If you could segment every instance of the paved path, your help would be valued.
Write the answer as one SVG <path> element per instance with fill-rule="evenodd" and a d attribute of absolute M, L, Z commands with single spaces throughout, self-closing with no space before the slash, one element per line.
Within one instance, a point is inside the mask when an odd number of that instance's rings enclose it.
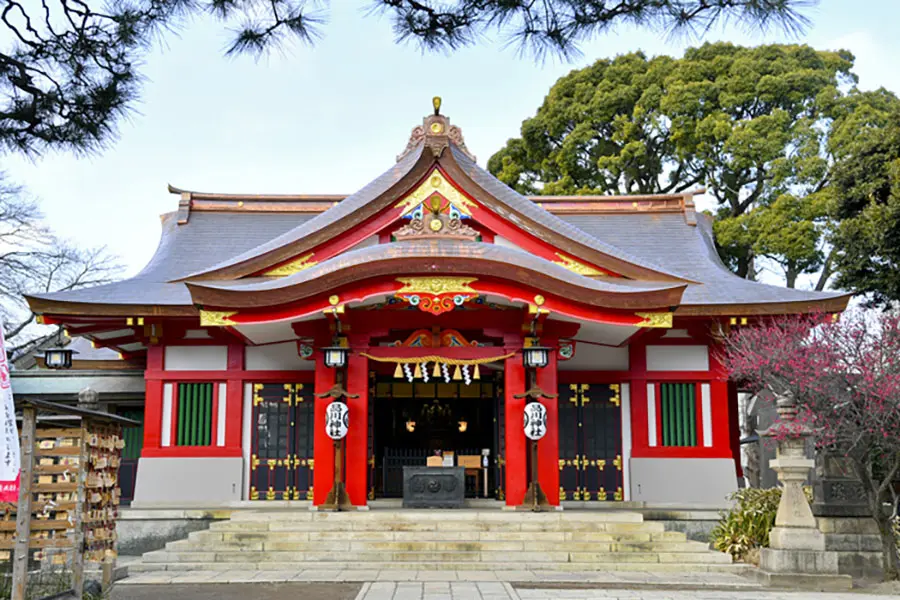
<path fill-rule="evenodd" d="M 608 572 L 579 573 L 527 571 L 484 571 L 314 570 L 292 571 L 179 571 L 139 573 L 117 583 L 112 600 L 147 600 L 168 597 L 184 600 L 225 600 L 249 598 L 271 600 L 303 598 L 309 600 L 666 600 L 791 600 L 897 600 L 898 596 L 855 593 L 828 594 L 764 590 L 754 581 L 733 573 L 684 573 Z"/>
<path fill-rule="evenodd" d="M 758 584 L 735 573 L 660 573 L 620 571 L 605 572 L 517 571 L 389 570 L 352 570 L 300 569 L 292 571 L 266 571 L 233 569 L 228 571 L 159 571 L 143 573 L 136 573 L 121 581 L 119 585 L 152 584 L 238 583 L 251 582 L 257 583 L 312 582 L 338 583 L 343 582 L 467 582 L 560 583 L 587 583 L 604 584 L 610 587 L 626 588 L 640 586 L 688 587 L 696 589 L 757 589 Z"/>
<path fill-rule="evenodd" d="M 355 600 L 616 600 L 745 600 L 750 596 L 747 591 L 643 590 L 603 589 L 532 589 L 516 587 L 506 582 L 376 582 L 365 584 Z M 835 594 L 753 590 L 752 600 L 897 600 L 895 595 L 871 595 L 855 593 Z"/>

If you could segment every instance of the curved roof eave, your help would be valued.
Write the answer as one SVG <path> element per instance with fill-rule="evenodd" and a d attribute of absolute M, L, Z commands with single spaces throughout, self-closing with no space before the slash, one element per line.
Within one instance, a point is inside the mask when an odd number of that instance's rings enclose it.
<path fill-rule="evenodd" d="M 396 201 L 422 177 L 433 164 L 439 164 L 457 176 L 462 175 L 468 183 L 481 198 L 477 199 L 519 228 L 575 256 L 634 279 L 680 282 L 692 282 L 691 278 L 650 263 L 591 236 L 545 210 L 499 181 L 480 167 L 451 140 L 438 158 L 434 158 L 424 142 L 420 142 L 394 166 L 354 194 L 303 224 L 270 241 L 213 266 L 180 279 L 185 280 L 233 279 L 247 276 L 306 252 L 333 236 L 337 236 Z"/>
<path fill-rule="evenodd" d="M 224 279 L 244 276 L 289 259 L 305 250 L 300 244 L 326 232 L 328 228 L 344 220 L 355 223 L 374 214 L 390 201 L 382 202 L 366 211 L 374 201 L 384 196 L 405 179 L 431 163 L 431 159 L 423 161 L 424 142 L 420 144 L 389 169 L 355 193 L 306 222 L 265 243 L 227 260 L 185 277 L 181 280 L 200 279 Z M 404 192 L 407 186 L 402 186 Z"/>
<path fill-rule="evenodd" d="M 481 167 L 454 144 L 450 144 L 450 154 L 454 163 L 473 185 L 502 206 L 492 206 L 496 210 L 502 207 L 507 210 L 497 212 L 526 231 L 552 244 L 561 246 L 577 256 L 631 278 L 695 283 L 692 278 L 672 271 L 626 252 L 619 248 L 590 235 L 537 205 L 505 184 Z M 520 217 L 527 219 L 531 223 L 523 223 Z M 579 248 L 565 248 L 574 244 Z M 598 255 L 591 258 L 590 253 Z"/>
<path fill-rule="evenodd" d="M 663 282 L 641 282 L 618 279 L 594 279 L 573 273 L 561 266 L 513 248 L 474 242 L 465 244 L 433 241 L 429 242 L 402 242 L 372 246 L 349 251 L 288 277 L 247 283 L 193 282 L 186 283 L 195 304 L 207 306 L 256 308 L 280 305 L 321 294 L 340 286 L 375 277 L 409 275 L 456 275 L 469 274 L 513 281 L 590 305 L 626 309 L 654 308 L 676 306 L 688 284 Z"/>

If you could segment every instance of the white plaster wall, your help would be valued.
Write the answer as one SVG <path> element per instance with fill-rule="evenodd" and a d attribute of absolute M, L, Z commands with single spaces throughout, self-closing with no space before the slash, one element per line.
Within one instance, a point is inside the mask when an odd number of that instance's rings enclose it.
<path fill-rule="evenodd" d="M 632 440 L 631 421 L 631 411 L 630 384 L 624 382 L 620 387 L 622 430 L 622 446 L 624 501 L 631 501 L 630 474 L 630 465 Z"/>
<path fill-rule="evenodd" d="M 572 370 L 590 370 L 627 371 L 629 367 L 629 356 L 627 347 L 615 347 L 601 346 L 576 342 L 576 350 L 575 355 L 571 360 L 558 362 L 558 369 L 563 371 Z"/>
<path fill-rule="evenodd" d="M 227 346 L 166 346 L 165 351 L 165 369 L 173 371 L 198 370 L 225 370 L 227 366 Z"/>
<path fill-rule="evenodd" d="M 248 346 L 245 350 L 245 369 L 250 370 L 314 370 L 315 361 L 302 359 L 299 355 L 296 342 L 286 342 L 286 343 L 257 346 Z"/>
<path fill-rule="evenodd" d="M 737 478 L 734 460 L 729 458 L 630 458 L 630 476 L 631 500 L 639 502 L 699 504 L 714 506 L 728 506 L 728 496 L 737 490 Z"/>
<path fill-rule="evenodd" d="M 238 457 L 183 458 L 157 457 L 151 458 L 141 457 L 139 461 L 134 499 L 132 507 L 171 506 L 185 507 L 192 506 L 213 506 L 226 502 L 240 500 L 241 496 L 242 470 L 242 459 Z"/>
<path fill-rule="evenodd" d="M 646 348 L 647 371 L 709 371 L 709 355 L 707 346 L 695 345 L 656 346 L 651 345 Z"/>
<path fill-rule="evenodd" d="M 250 466 L 251 454 L 252 432 L 251 428 L 254 424 L 250 422 L 252 417 L 253 383 L 245 383 L 243 392 L 242 413 L 242 482 L 241 499 L 247 500 L 249 495 L 251 471 Z"/>

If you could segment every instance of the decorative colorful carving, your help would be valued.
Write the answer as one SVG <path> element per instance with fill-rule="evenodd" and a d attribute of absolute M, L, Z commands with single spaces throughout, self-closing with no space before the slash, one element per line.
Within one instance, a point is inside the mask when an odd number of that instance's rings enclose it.
<path fill-rule="evenodd" d="M 639 327 L 656 328 L 671 328 L 673 325 L 673 313 L 669 312 L 637 312 L 635 315 L 643 319 L 635 325 Z"/>
<path fill-rule="evenodd" d="M 310 253 L 263 272 L 263 275 L 268 276 L 282 277 L 292 275 L 312 267 L 319 263 L 312 261 L 313 253 Z"/>
<path fill-rule="evenodd" d="M 463 215 L 470 216 L 475 204 L 465 196 L 447 180 L 441 171 L 435 168 L 428 177 L 409 194 L 395 204 L 395 208 L 402 208 L 401 216 L 404 216 L 418 208 L 435 193 L 437 193 Z"/>
<path fill-rule="evenodd" d="M 569 360 L 573 358 L 575 354 L 575 342 L 570 340 L 565 341 L 560 341 L 558 348 L 558 359 L 561 361 L 565 361 Z"/>
<path fill-rule="evenodd" d="M 410 221 L 392 234 L 396 241 L 430 239 L 449 239 L 471 241 L 476 241 L 480 235 L 478 231 L 463 223 L 461 219 L 462 215 L 456 208 L 439 193 L 435 192 L 424 202 L 412 212 Z"/>
<path fill-rule="evenodd" d="M 436 315 L 442 314 L 455 308 L 478 296 L 478 292 L 469 286 L 478 278 L 466 277 L 446 277 L 402 277 L 396 279 L 405 286 L 395 293 L 395 297 L 402 299 L 423 311 Z"/>
<path fill-rule="evenodd" d="M 419 329 L 409 336 L 403 341 L 396 341 L 390 345 L 397 347 L 425 347 L 429 348 L 434 347 L 434 334 L 431 330 Z M 450 329 L 438 332 L 438 342 L 441 347 L 476 347 L 480 344 L 474 341 L 470 342 L 457 330 Z"/>

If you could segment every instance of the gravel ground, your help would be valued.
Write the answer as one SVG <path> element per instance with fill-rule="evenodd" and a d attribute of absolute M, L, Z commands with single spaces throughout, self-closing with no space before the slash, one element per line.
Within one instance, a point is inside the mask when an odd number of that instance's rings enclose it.
<path fill-rule="evenodd" d="M 172 584 L 160 585 L 115 585 L 110 600 L 161 600 L 170 598 L 176 600 L 354 600 L 361 586 L 355 583 L 275 583 L 261 584 L 215 584 L 181 585 Z"/>

